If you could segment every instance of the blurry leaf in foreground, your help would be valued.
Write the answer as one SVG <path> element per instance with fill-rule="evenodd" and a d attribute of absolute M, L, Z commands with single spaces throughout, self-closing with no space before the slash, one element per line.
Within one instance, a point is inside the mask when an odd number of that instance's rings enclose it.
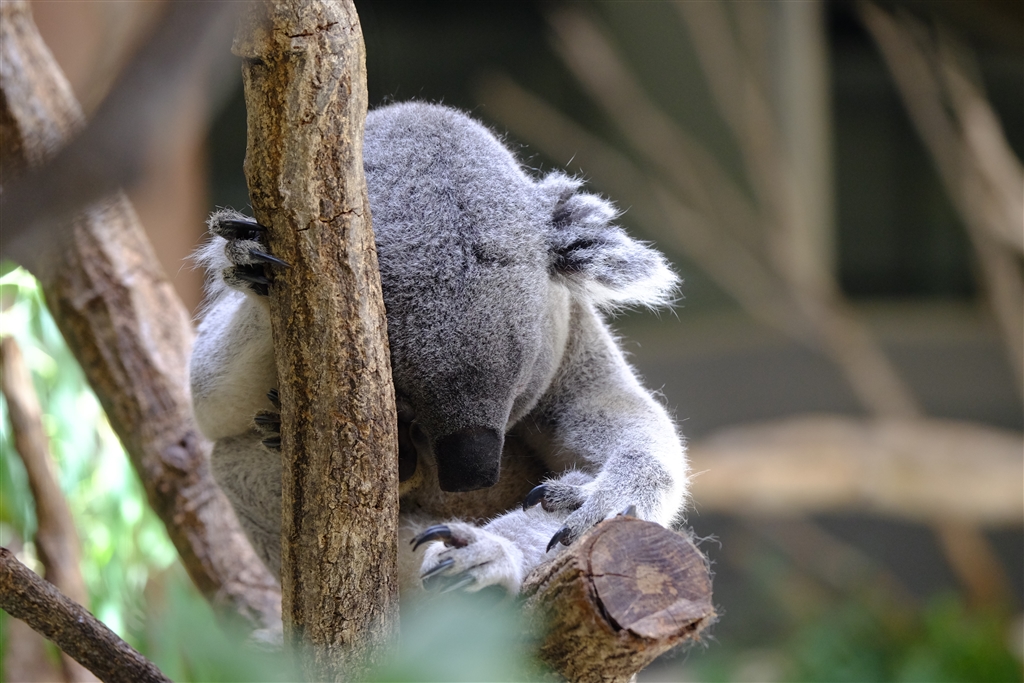
<path fill-rule="evenodd" d="M 391 661 L 379 669 L 373 679 L 380 682 L 417 681 L 498 681 L 529 680 L 537 678 L 536 664 L 530 657 L 531 649 L 519 606 L 511 601 L 496 602 L 491 595 L 453 593 L 432 597 L 415 604 L 402 604 L 401 642 Z"/>
<path fill-rule="evenodd" d="M 288 660 L 282 652 L 261 650 L 245 642 L 246 632 L 240 628 L 237 632 L 225 631 L 223 624 L 217 621 L 208 602 L 195 589 L 180 563 L 176 563 L 166 571 L 152 577 L 145 593 L 149 609 L 145 650 L 154 663 L 168 676 L 179 683 L 197 682 L 210 683 L 241 681 L 256 683 L 302 680 L 300 674 L 288 666 Z"/>

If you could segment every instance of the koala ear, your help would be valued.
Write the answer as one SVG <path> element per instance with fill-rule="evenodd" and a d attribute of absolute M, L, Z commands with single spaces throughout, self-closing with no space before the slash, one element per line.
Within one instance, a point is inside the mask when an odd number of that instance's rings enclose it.
<path fill-rule="evenodd" d="M 611 203 L 595 195 L 579 192 L 582 182 L 559 173 L 552 173 L 538 184 L 549 211 L 548 243 L 552 273 L 566 283 L 577 296 L 605 309 L 634 305 L 656 307 L 671 303 L 678 280 L 665 259 L 659 252 L 631 238 L 621 228 L 611 223 L 619 214 Z"/>

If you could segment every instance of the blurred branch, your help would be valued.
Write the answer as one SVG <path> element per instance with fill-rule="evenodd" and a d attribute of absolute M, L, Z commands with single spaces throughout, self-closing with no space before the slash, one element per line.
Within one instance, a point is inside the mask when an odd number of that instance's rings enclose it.
<path fill-rule="evenodd" d="M 253 629 L 271 628 L 280 621 L 279 593 L 275 582 L 249 546 L 225 497 L 212 479 L 208 462 L 209 444 L 198 434 L 191 413 L 186 372 L 193 331 L 187 314 L 161 270 L 131 205 L 121 192 L 87 207 L 72 223 L 66 249 L 56 251 L 54 265 L 37 274 L 44 287 L 48 307 L 102 405 L 145 488 L 149 502 L 164 523 L 190 577 L 222 617 L 241 617 Z M 4 168 L 27 166 L 42 159 L 73 131 L 82 114 L 60 70 L 37 33 L 26 2 L 6 0 L 0 4 L 0 48 L 4 67 L 0 72 L 0 122 L 3 126 L 0 155 Z"/>
<path fill-rule="evenodd" d="M 920 414 L 915 400 L 866 326 L 843 300 L 817 249 L 806 248 L 805 202 L 782 144 L 782 135 L 752 70 L 745 66 L 722 10 L 712 3 L 682 3 L 675 5 L 691 20 L 700 20 L 702 60 L 724 116 L 730 124 L 743 151 L 748 175 L 759 200 L 753 205 L 709 152 L 687 135 L 650 100 L 598 28 L 579 10 L 562 10 L 551 15 L 558 48 L 569 67 L 627 139 L 658 174 L 643 172 L 582 132 L 536 99 L 524 100 L 524 93 L 507 82 L 492 79 L 486 87 L 487 100 L 504 122 L 553 156 L 597 155 L 618 161 L 604 168 L 588 163 L 587 168 L 604 188 L 613 189 L 627 172 L 641 192 L 623 196 L 633 200 L 633 210 L 640 215 L 653 203 L 661 212 L 660 217 L 648 214 L 644 224 L 665 243 L 682 249 L 757 319 L 782 330 L 799 341 L 819 344 L 835 361 L 860 399 L 873 413 L 908 416 Z M 719 80 L 730 77 L 743 87 L 719 85 Z M 557 139 L 553 126 L 573 137 Z M 661 181 L 661 175 L 671 182 L 671 189 Z M 531 121 L 526 115 L 544 117 Z"/>
<path fill-rule="evenodd" d="M 966 225 L 981 267 L 985 288 L 1005 342 L 1019 391 L 1024 395 L 1024 279 L 1021 256 L 1024 251 L 1024 170 L 1007 142 L 994 112 L 963 64 L 968 50 L 943 30 L 930 31 L 908 15 L 896 17 L 870 3 L 857 4 L 864 23 L 875 40 L 887 64 L 911 118 L 934 161 L 943 184 Z"/>
<path fill-rule="evenodd" d="M 859 420 L 850 418 L 817 416 L 729 429 L 690 445 L 689 451 L 694 477 L 691 491 L 700 511 L 761 514 L 798 515 L 837 511 L 863 510 L 926 523 L 943 520 L 975 525 L 1019 525 L 1024 516 L 1024 462 L 1021 458 L 1022 435 L 976 424 L 937 420 Z"/>
<path fill-rule="evenodd" d="M 88 605 L 89 597 L 79 568 L 80 554 L 79 539 L 70 510 L 59 486 L 42 421 L 42 411 L 32 383 L 32 378 L 14 338 L 5 336 L 0 343 L 0 383 L 7 407 L 15 449 L 23 461 L 35 505 L 37 528 L 34 541 L 47 579 L 72 600 L 82 605 Z M 95 681 L 94 676 L 65 654 L 63 665 L 66 680 L 73 682 Z"/>
<path fill-rule="evenodd" d="M 556 159 L 573 159 L 622 202 L 631 205 L 631 212 L 664 244 L 688 254 L 727 292 L 737 299 L 754 318 L 785 333 L 807 340 L 798 330 L 793 311 L 787 305 L 774 277 L 752 252 L 728 234 L 719 233 L 708 217 L 679 200 L 676 193 L 657 178 L 647 176 L 627 158 L 609 145 L 583 130 L 580 126 L 506 77 L 494 74 L 481 84 L 480 98 L 487 103 L 489 112 L 516 133 Z M 671 140 L 664 146 L 672 149 Z"/>
<path fill-rule="evenodd" d="M 528 614 L 533 618 L 541 640 L 538 650 L 540 658 L 564 678 L 578 683 L 601 682 L 605 683 L 633 681 L 637 672 L 667 650 L 683 642 L 695 640 L 717 618 L 711 602 L 711 580 L 706 560 L 690 539 L 654 523 L 620 515 L 598 524 L 553 560 L 539 566 L 525 579 L 521 593 Z"/>
<path fill-rule="evenodd" d="M 21 564 L 7 548 L 0 548 L 0 607 L 14 617 L 24 621 L 35 630 L 56 643 L 62 650 L 107 683 L 172 683 L 156 667 L 81 606 L 61 593 L 58 589 Z"/>
<path fill-rule="evenodd" d="M 813 198 L 802 196 L 807 193 L 797 177 L 793 160 L 785 150 L 784 133 L 765 91 L 761 88 L 730 27 L 724 4 L 717 3 L 674 3 L 691 38 L 722 117 L 730 126 L 745 161 L 746 175 L 755 190 L 770 257 L 791 298 L 866 408 L 879 415 L 911 417 L 921 414 L 916 400 L 861 318 L 846 303 L 820 252 L 803 244 L 813 229 L 807 223 Z"/>
<path fill-rule="evenodd" d="M 54 124 L 30 133 L 30 142 L 23 148 L 25 163 L 5 162 L 2 167 L 3 193 L 0 197 L 0 212 L 3 216 L 4 239 L 0 246 L 0 254 L 36 271 L 40 255 L 52 248 L 53 241 L 66 239 L 65 224 L 84 206 L 138 181 L 149 147 L 158 139 L 183 92 L 200 75 L 210 76 L 218 61 L 230 56 L 227 49 L 238 3 L 168 0 L 164 16 L 122 74 L 89 123 L 83 125 L 77 104 L 58 113 Z M 34 72 L 48 61 L 38 50 L 25 50 L 18 54 L 1 47 L 4 53 L 0 72 L 8 97 L 6 105 L 24 116 L 33 116 L 16 82 L 23 73 Z M 15 16 L 30 11 L 21 2 L 4 0 L 3 20 L 14 34 L 22 33 Z M 64 81 L 50 97 L 60 99 L 74 98 Z M 32 78 L 20 82 L 30 91 L 36 85 Z M 25 36 L 21 34 L 13 47 L 23 45 Z"/>

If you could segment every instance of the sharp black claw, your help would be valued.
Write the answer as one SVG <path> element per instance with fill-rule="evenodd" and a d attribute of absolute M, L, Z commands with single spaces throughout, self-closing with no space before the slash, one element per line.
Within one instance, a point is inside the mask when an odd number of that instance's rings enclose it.
<path fill-rule="evenodd" d="M 619 512 L 620 516 L 635 517 L 637 516 L 637 509 L 635 504 L 631 504 L 620 513 Z"/>
<path fill-rule="evenodd" d="M 266 447 L 273 450 L 280 450 L 281 446 L 281 436 L 275 436 L 262 440 L 262 444 Z"/>
<path fill-rule="evenodd" d="M 275 388 L 267 391 L 267 397 L 275 408 L 280 409 L 281 405 L 280 403 L 279 390 Z"/>
<path fill-rule="evenodd" d="M 291 265 L 287 262 L 268 253 L 255 249 L 251 249 L 248 255 L 257 260 L 269 264 L 287 268 L 291 268 Z"/>
<path fill-rule="evenodd" d="M 266 231 L 265 227 L 250 219 L 227 219 L 216 222 L 215 232 L 226 238 L 228 237 L 236 239 L 250 239 L 254 240 L 259 239 L 260 233 Z"/>
<path fill-rule="evenodd" d="M 532 489 L 525 498 L 522 505 L 524 511 L 536 505 L 542 501 L 546 493 L 547 489 L 546 485 L 542 484 Z"/>
<path fill-rule="evenodd" d="M 269 286 L 271 284 L 271 280 L 261 273 L 251 271 L 241 267 L 237 267 L 234 273 L 234 277 L 238 280 L 254 284 L 255 285 Z"/>
<path fill-rule="evenodd" d="M 550 552 L 551 550 L 556 544 L 561 543 L 564 545 L 568 545 L 570 541 L 571 533 L 570 529 L 567 527 L 563 527 L 553 535 L 546 548 L 546 552 Z"/>
<path fill-rule="evenodd" d="M 420 578 L 425 581 L 431 577 L 442 572 L 452 566 L 456 562 L 451 557 L 442 561 L 432 568 L 421 574 Z"/>
<path fill-rule="evenodd" d="M 281 425 L 280 413 L 261 412 L 254 417 L 254 421 L 257 425 L 271 427 Z"/>
<path fill-rule="evenodd" d="M 441 594 L 452 592 L 467 587 L 476 582 L 476 579 L 468 575 L 456 580 L 440 590 Z"/>
<path fill-rule="evenodd" d="M 421 545 L 428 542 L 436 540 L 443 540 L 447 546 L 452 539 L 451 529 L 446 525 L 436 525 L 428 528 L 415 537 L 410 541 L 414 551 Z"/>

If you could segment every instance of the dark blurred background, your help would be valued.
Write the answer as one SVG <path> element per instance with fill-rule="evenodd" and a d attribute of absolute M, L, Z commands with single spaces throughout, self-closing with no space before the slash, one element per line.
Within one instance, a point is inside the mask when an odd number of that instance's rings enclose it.
<path fill-rule="evenodd" d="M 712 561 L 720 620 L 701 646 L 656 663 L 640 680 L 1020 680 L 1024 632 L 1024 464 L 1020 306 L 1024 132 L 1024 2 L 990 0 L 861 4 L 849 2 L 475 2 L 368 0 L 357 3 L 365 38 L 371 107 L 416 98 L 467 110 L 493 128 L 538 175 L 559 168 L 580 176 L 623 208 L 622 225 L 667 252 L 685 281 L 674 311 L 626 313 L 613 321 L 647 386 L 660 391 L 692 446 L 697 476 L 688 523 Z M 201 106 L 185 106 L 136 202 L 166 267 L 189 306 L 198 307 L 200 277 L 182 261 L 202 235 L 204 213 L 214 207 L 249 208 L 244 178 L 245 115 L 240 76 L 208 127 Z M 90 4 L 36 2 L 37 20 L 88 108 L 105 88 L 102 74 L 101 39 L 79 48 Z M 849 496 L 817 499 L 801 477 L 827 463 L 851 461 L 834 479 L 850 478 Z M 130 18 L 107 7 L 95 26 L 119 26 L 129 46 L 150 19 L 141 8 Z M 795 485 L 775 489 L 735 453 L 747 454 Z M 919 433 L 938 434 L 951 451 L 934 457 Z M 880 503 L 874 487 L 892 482 L 894 502 Z M 745 498 L 733 489 L 748 477 L 759 496 Z M 880 447 L 889 424 L 909 435 Z M 864 470 L 863 463 L 887 456 L 886 469 Z M 69 9 L 83 14 L 69 28 Z"/>

